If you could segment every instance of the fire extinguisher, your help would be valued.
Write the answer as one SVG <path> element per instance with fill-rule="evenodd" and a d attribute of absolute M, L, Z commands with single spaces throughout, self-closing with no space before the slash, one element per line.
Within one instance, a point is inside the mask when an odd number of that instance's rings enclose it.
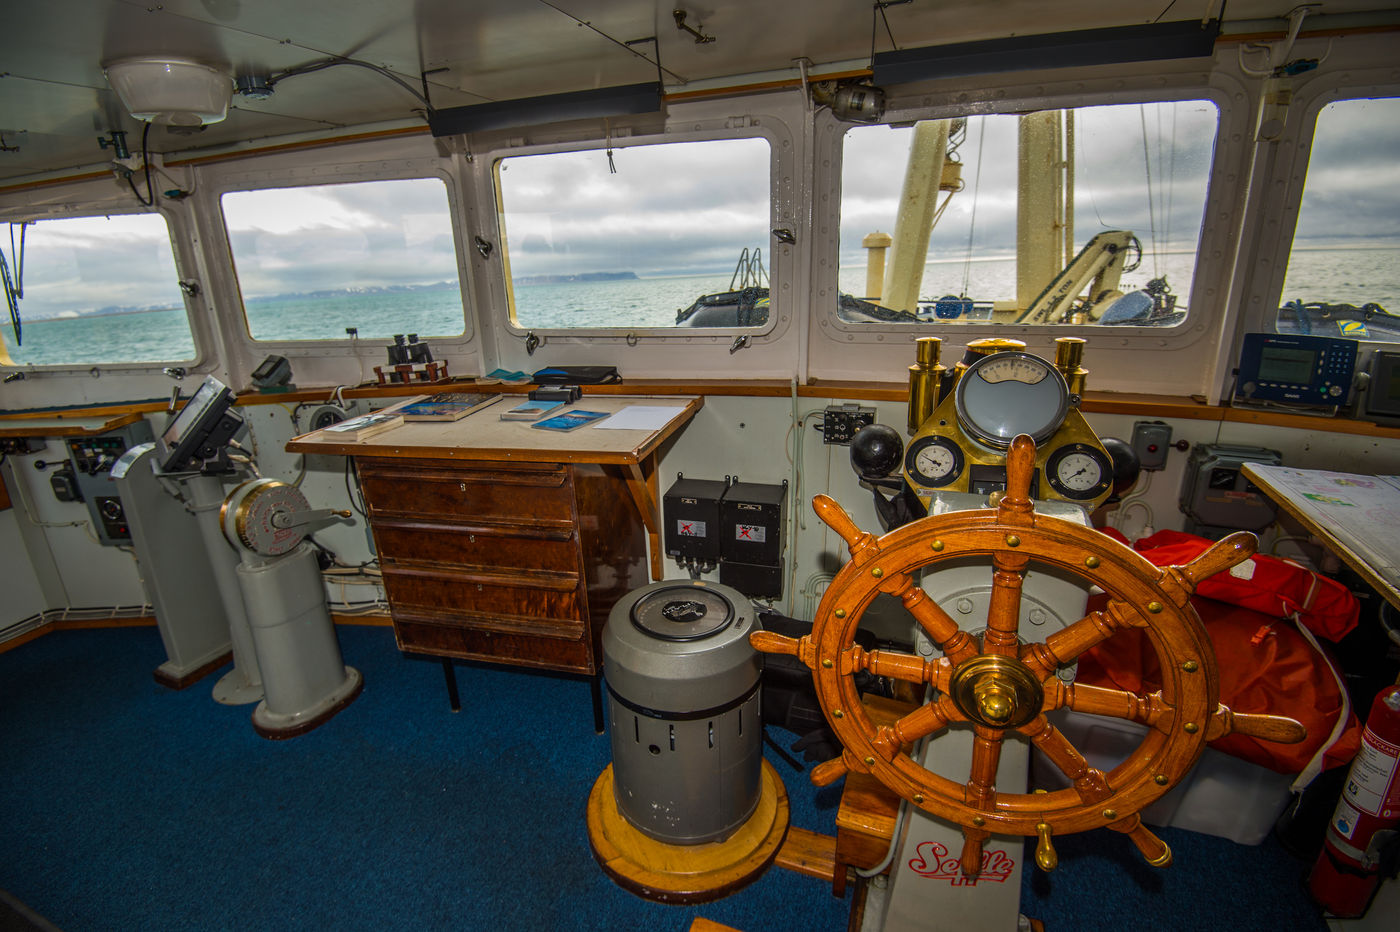
<path fill-rule="evenodd" d="M 1309 890 L 1314 900 L 1334 916 L 1348 919 L 1363 915 L 1383 875 L 1393 873 L 1396 850 L 1400 845 L 1400 745 L 1400 686 L 1391 686 L 1377 695 L 1368 716 L 1359 752 L 1347 776 L 1345 787 L 1330 821 L 1322 851 L 1309 876 Z"/>

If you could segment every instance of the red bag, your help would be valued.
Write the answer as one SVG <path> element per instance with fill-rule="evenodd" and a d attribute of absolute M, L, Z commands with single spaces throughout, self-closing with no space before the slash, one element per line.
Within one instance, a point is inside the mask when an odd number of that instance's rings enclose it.
<path fill-rule="evenodd" d="M 1348 762 L 1359 749 L 1360 726 L 1332 663 L 1311 635 L 1280 620 L 1298 616 L 1309 630 L 1336 640 L 1355 627 L 1360 608 L 1352 594 L 1338 583 L 1278 558 L 1255 556 L 1246 570 L 1221 572 L 1201 583 L 1191 601 L 1206 627 L 1217 656 L 1220 679 L 1220 701 L 1239 713 L 1286 714 L 1304 723 L 1309 736 L 1300 744 L 1284 745 L 1232 733 L 1210 744 L 1217 749 L 1281 773 L 1301 774 L 1294 788 L 1305 786 L 1318 771 Z M 1161 688 L 1158 658 L 1142 631 L 1126 629 L 1080 657 L 1076 679 L 1087 684 L 1114 687 L 1141 695 Z M 1134 548 L 1157 566 L 1188 563 L 1214 542 L 1177 531 L 1163 531 L 1137 542 Z"/>
<path fill-rule="evenodd" d="M 1281 773 L 1304 774 L 1303 786 L 1319 771 L 1349 762 L 1359 749 L 1360 726 L 1326 658 L 1293 626 L 1257 612 L 1195 597 L 1191 603 L 1201 617 L 1215 649 L 1220 680 L 1220 701 L 1237 713 L 1286 714 L 1302 722 L 1309 733 L 1302 743 L 1287 745 L 1231 734 L 1211 742 L 1213 748 Z M 1119 632 L 1080 657 L 1076 681 L 1144 694 L 1161 689 L 1157 656 L 1143 632 L 1131 629 Z M 1323 750 L 1319 763 L 1309 773 L 1309 763 Z M 1341 719 L 1346 723 L 1333 735 Z"/>
<path fill-rule="evenodd" d="M 1209 577 L 1195 590 L 1198 596 L 1255 610 L 1279 618 L 1293 618 L 1319 636 L 1336 642 L 1357 626 L 1360 605 L 1346 586 L 1297 564 L 1267 555 L 1256 555 L 1236 566 Z M 1164 530 L 1137 541 L 1133 547 L 1156 566 L 1187 564 L 1211 546 L 1213 541 L 1179 531 Z"/>

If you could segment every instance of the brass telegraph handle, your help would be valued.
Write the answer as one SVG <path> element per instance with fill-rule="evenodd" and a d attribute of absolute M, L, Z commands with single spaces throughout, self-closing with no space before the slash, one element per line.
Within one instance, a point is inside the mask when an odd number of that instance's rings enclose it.
<path fill-rule="evenodd" d="M 842 756 L 814 767 L 812 781 L 825 786 L 851 771 L 865 772 L 924 811 L 960 825 L 965 839 L 960 864 L 967 877 L 980 873 L 983 842 L 993 833 L 1037 836 L 1036 862 L 1047 871 L 1056 865 L 1052 836 L 1105 827 L 1127 834 L 1153 866 L 1170 864 L 1170 849 L 1143 826 L 1137 813 L 1173 787 L 1196 762 L 1208 741 L 1233 731 L 1289 744 L 1307 736 L 1302 724 L 1285 717 L 1238 714 L 1219 704 L 1218 668 L 1210 641 L 1188 599 L 1200 581 L 1253 555 L 1258 541 L 1244 531 L 1226 537 L 1189 564 L 1158 568 L 1133 551 L 1091 528 L 1035 513 L 1028 494 L 1036 457 L 1033 440 L 1023 435 L 1014 440 L 1007 455 L 1008 489 L 996 508 L 927 517 L 878 537 L 860 529 L 833 499 L 819 494 L 812 503 L 817 515 L 845 540 L 852 556 L 824 593 L 809 635 L 797 640 L 758 630 L 749 637 L 756 650 L 794 655 L 813 671 L 818 701 L 844 748 Z M 1031 563 L 1060 567 L 1107 591 L 1109 603 L 1038 642 L 1023 642 L 1018 629 L 1023 574 Z M 1148 695 L 1061 681 L 1055 671 L 1127 627 L 1144 629 L 1161 665 L 1163 688 Z M 992 563 L 992 585 L 985 628 L 980 640 L 962 628 L 917 585 L 918 572 L 945 559 L 985 555 Z M 1044 715 L 1059 708 L 1139 722 L 1149 728 L 1142 742 L 1121 764 L 1106 773 L 1092 766 Z M 880 592 L 899 598 L 944 656 L 931 661 L 899 652 L 863 649 L 853 640 L 861 616 Z M 996 792 L 995 784 L 1003 737 L 1010 730 L 1025 735 L 1071 782 L 1069 789 L 1022 794 Z M 853 681 L 861 670 L 933 687 L 932 699 L 891 725 L 877 726 L 867 717 Z M 954 725 L 972 729 L 974 745 L 969 780 L 960 784 L 920 766 L 902 748 Z"/>

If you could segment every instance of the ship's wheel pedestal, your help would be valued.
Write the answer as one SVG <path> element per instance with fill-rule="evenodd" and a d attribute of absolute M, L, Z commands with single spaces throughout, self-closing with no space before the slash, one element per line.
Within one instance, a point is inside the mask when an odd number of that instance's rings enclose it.
<path fill-rule="evenodd" d="M 759 801 L 752 815 L 725 840 L 692 845 L 665 844 L 644 834 L 627 822 L 616 806 L 613 767 L 610 763 L 594 784 L 587 805 L 587 826 L 592 853 L 602 868 L 618 885 L 645 899 L 672 904 L 704 903 L 727 896 L 757 879 L 773 862 L 787 833 L 790 817 L 789 803 L 783 781 L 766 759 L 762 764 Z"/>

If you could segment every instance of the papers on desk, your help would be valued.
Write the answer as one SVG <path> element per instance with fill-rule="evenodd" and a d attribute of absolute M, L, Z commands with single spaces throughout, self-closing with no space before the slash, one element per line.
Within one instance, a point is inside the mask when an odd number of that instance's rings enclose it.
<path fill-rule="evenodd" d="M 592 429 L 659 430 L 685 410 L 683 406 L 628 405 L 612 415 L 606 420 L 594 425 Z"/>
<path fill-rule="evenodd" d="M 1251 464 L 1250 469 L 1259 473 L 1260 477 L 1283 493 L 1297 510 L 1312 517 L 1317 523 L 1385 575 L 1392 576 L 1400 572 L 1400 477 L 1374 476 Z"/>

